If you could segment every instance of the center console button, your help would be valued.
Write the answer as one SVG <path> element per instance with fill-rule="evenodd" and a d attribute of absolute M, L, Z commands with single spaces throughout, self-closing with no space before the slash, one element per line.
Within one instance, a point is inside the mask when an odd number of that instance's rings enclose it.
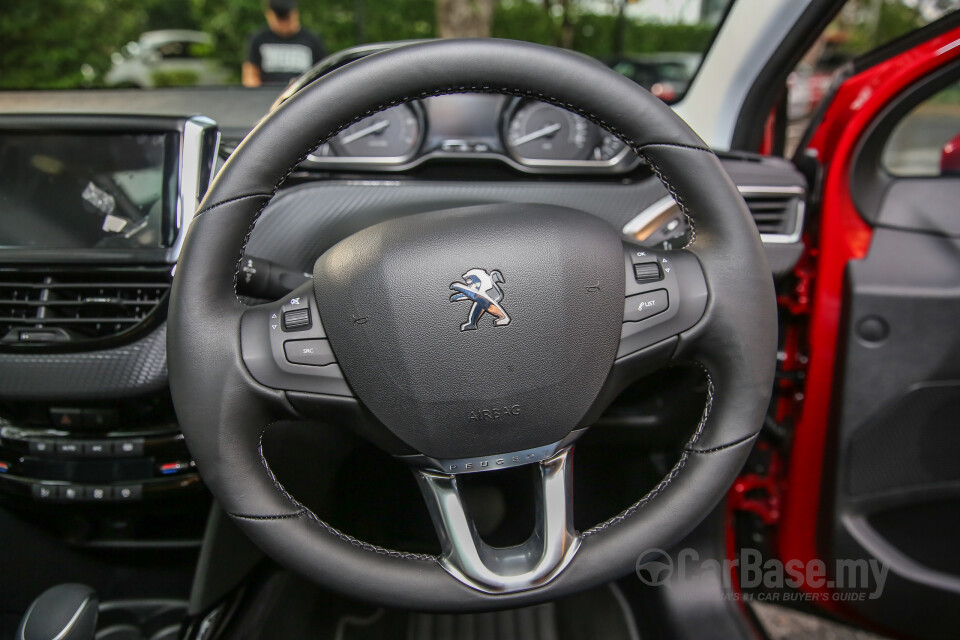
<path fill-rule="evenodd" d="M 143 455 L 144 443 L 142 439 L 131 439 L 119 441 L 113 443 L 112 451 L 114 455 L 122 457 L 138 457 Z"/>
<path fill-rule="evenodd" d="M 90 429 L 108 429 L 116 427 L 119 424 L 118 413 L 115 409 L 85 409 L 83 412 L 83 426 Z"/>
<path fill-rule="evenodd" d="M 76 441 L 69 441 L 65 442 L 56 442 L 56 453 L 65 456 L 79 456 L 82 450 L 81 443 Z"/>
<path fill-rule="evenodd" d="M 112 455 L 111 445 L 109 441 L 90 441 L 83 443 L 83 454 L 87 457 L 108 457 Z"/>
<path fill-rule="evenodd" d="M 83 424 L 83 413 L 81 409 L 77 408 L 51 408 L 50 411 L 51 420 L 54 426 L 64 428 L 80 428 Z"/>
<path fill-rule="evenodd" d="M 77 501 L 83 499 L 83 492 L 81 487 L 72 485 L 58 486 L 56 497 L 59 499 L 67 501 Z"/>
<path fill-rule="evenodd" d="M 54 452 L 54 445 L 51 441 L 43 440 L 35 440 L 31 439 L 29 442 L 29 452 L 32 454 L 46 455 Z"/>
<path fill-rule="evenodd" d="M 88 486 L 84 488 L 83 496 L 87 500 L 97 502 L 101 502 L 108 501 L 111 497 L 111 487 L 105 486 Z"/>
<path fill-rule="evenodd" d="M 122 485 L 113 487 L 112 496 L 113 499 L 119 501 L 139 501 L 142 497 L 142 485 Z"/>
<path fill-rule="evenodd" d="M 38 484 L 32 484 L 32 494 L 35 499 L 42 500 L 52 500 L 56 498 L 56 488 L 54 485 Z"/>

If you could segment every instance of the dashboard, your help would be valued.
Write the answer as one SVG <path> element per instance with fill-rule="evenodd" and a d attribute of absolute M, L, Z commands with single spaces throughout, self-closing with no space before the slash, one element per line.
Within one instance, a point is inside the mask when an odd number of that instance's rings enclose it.
<path fill-rule="evenodd" d="M 306 166 L 404 171 L 428 160 L 468 157 L 502 162 L 520 171 L 532 173 L 624 173 L 635 167 L 639 160 L 621 140 L 580 116 L 559 107 L 539 101 L 492 94 L 468 93 L 437 96 L 390 108 L 347 127 L 329 142 L 318 147 L 307 159 Z"/>

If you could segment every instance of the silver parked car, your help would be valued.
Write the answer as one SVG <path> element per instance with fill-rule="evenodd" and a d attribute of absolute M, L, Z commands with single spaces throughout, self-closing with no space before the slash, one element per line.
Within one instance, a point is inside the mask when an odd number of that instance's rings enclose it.
<path fill-rule="evenodd" d="M 144 32 L 137 41 L 128 43 L 112 56 L 112 66 L 105 76 L 106 85 L 145 88 L 167 86 L 181 86 L 226 84 L 230 79 L 230 75 L 224 67 L 209 56 L 213 46 L 213 38 L 208 34 L 200 31 L 173 29 Z"/>

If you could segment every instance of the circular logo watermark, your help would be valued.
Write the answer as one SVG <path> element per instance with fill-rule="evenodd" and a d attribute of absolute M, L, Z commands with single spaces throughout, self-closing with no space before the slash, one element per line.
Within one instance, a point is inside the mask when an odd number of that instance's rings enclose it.
<path fill-rule="evenodd" d="M 784 562 L 777 558 L 767 558 L 758 549 L 742 548 L 731 558 L 701 558 L 697 548 L 675 549 L 672 555 L 659 548 L 650 548 L 639 555 L 635 567 L 637 578 L 647 586 L 661 586 L 672 580 L 680 582 L 719 578 L 726 589 L 732 589 L 732 580 L 735 576 L 745 596 L 753 597 L 751 591 L 763 589 L 762 597 L 766 599 L 793 597 L 793 592 L 802 589 L 836 591 L 828 596 L 845 600 L 872 600 L 880 597 L 889 571 L 889 567 L 874 559 L 836 559 L 832 568 L 822 559 L 813 559 L 807 562 L 792 558 Z"/>
<path fill-rule="evenodd" d="M 659 586 L 667 582 L 673 574 L 674 568 L 673 559 L 664 551 L 660 549 L 654 548 L 646 551 L 640 554 L 637 560 L 635 568 L 638 578 L 645 584 L 649 586 Z"/>

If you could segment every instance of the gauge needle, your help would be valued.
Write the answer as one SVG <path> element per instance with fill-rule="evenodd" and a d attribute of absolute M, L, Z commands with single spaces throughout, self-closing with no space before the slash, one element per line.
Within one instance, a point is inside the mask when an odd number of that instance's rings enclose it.
<path fill-rule="evenodd" d="M 515 146 L 519 146 L 559 131 L 563 126 L 559 123 L 555 123 L 544 127 L 536 131 L 529 133 L 514 140 L 512 144 Z"/>
<path fill-rule="evenodd" d="M 384 119 L 360 130 L 352 133 L 342 138 L 341 143 L 344 144 L 348 144 L 366 136 L 381 131 L 390 125 L 390 120 Z"/>

